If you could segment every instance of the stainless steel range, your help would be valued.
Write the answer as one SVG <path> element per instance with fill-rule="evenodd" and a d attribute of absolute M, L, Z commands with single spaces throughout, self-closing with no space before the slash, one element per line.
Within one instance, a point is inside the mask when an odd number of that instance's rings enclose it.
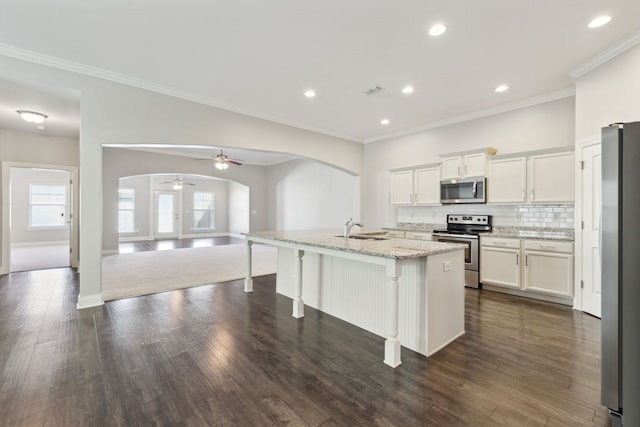
<path fill-rule="evenodd" d="M 463 244 L 466 245 L 465 254 L 465 286 L 475 288 L 480 288 L 479 275 L 479 233 L 492 231 L 492 221 L 490 215 L 469 215 L 449 214 L 447 217 L 447 230 L 434 230 L 432 233 L 432 240 L 442 242 Z"/>

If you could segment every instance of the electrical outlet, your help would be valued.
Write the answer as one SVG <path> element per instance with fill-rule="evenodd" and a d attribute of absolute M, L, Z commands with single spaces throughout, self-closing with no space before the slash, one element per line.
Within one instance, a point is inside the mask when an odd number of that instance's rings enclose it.
<path fill-rule="evenodd" d="M 444 272 L 451 271 L 451 261 L 447 261 L 443 262 L 443 270 Z"/>

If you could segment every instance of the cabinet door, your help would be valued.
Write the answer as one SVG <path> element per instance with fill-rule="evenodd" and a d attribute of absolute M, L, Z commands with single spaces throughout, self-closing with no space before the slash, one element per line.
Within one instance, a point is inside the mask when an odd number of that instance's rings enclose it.
<path fill-rule="evenodd" d="M 440 167 L 433 167 L 431 168 L 421 169 L 414 171 L 414 186 L 415 198 L 414 200 L 416 205 L 440 205 Z"/>
<path fill-rule="evenodd" d="M 511 288 L 520 289 L 520 250 L 491 247 L 481 247 L 480 260 L 480 282 L 483 283 Z"/>
<path fill-rule="evenodd" d="M 565 203 L 574 201 L 574 152 L 564 152 L 551 154 L 531 156 L 529 160 L 529 189 L 528 193 L 529 202 L 534 203 Z"/>
<path fill-rule="evenodd" d="M 486 176 L 486 153 L 477 153 L 464 156 L 464 167 L 463 174 L 465 177 Z"/>
<path fill-rule="evenodd" d="M 488 176 L 487 181 L 488 189 L 487 193 L 488 203 L 502 204 L 509 203 L 526 203 L 526 170 L 527 162 L 525 157 L 517 157 L 515 158 L 499 159 L 495 160 L 493 159 L 488 162 Z"/>
<path fill-rule="evenodd" d="M 455 156 L 457 157 L 445 158 L 443 159 L 442 168 L 442 179 L 447 179 L 458 178 L 462 176 L 462 156 Z"/>
<path fill-rule="evenodd" d="M 392 172 L 391 177 L 391 205 L 409 205 L 413 204 L 413 171 L 403 171 L 399 172 Z"/>
<path fill-rule="evenodd" d="M 541 292 L 558 296 L 565 296 L 569 297 L 573 296 L 573 255 L 569 254 L 531 251 L 525 251 L 524 284 L 524 290 Z"/>

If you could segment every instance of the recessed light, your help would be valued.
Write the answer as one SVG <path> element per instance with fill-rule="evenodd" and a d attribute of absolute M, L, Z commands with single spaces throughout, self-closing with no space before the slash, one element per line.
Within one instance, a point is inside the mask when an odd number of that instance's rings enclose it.
<path fill-rule="evenodd" d="M 434 36 L 439 36 L 445 33 L 447 28 L 444 24 L 436 24 L 432 26 L 431 26 L 429 30 L 429 35 Z"/>
<path fill-rule="evenodd" d="M 597 28 L 602 26 L 608 23 L 611 19 L 611 17 L 607 15 L 604 15 L 594 18 L 588 25 L 589 28 Z"/>
<path fill-rule="evenodd" d="M 304 95 L 308 98 L 312 98 L 316 96 L 316 92 L 312 89 L 309 89 L 305 91 Z"/>
<path fill-rule="evenodd" d="M 413 93 L 414 89 L 413 87 L 408 85 L 409 86 L 405 86 L 402 90 L 402 93 L 407 94 Z"/>
<path fill-rule="evenodd" d="M 509 86 L 505 84 L 500 84 L 502 85 L 498 85 L 495 89 L 495 92 L 500 93 L 507 91 L 509 88 Z"/>
<path fill-rule="evenodd" d="M 383 119 L 379 122 L 383 125 L 388 125 L 390 123 L 389 119 L 383 118 L 385 119 Z"/>

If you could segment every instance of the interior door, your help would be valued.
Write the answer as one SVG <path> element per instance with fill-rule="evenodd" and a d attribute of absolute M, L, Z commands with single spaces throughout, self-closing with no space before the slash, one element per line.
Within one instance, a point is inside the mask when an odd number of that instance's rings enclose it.
<path fill-rule="evenodd" d="M 601 186 L 601 145 L 597 144 L 582 148 L 582 158 L 584 165 L 582 172 L 582 216 L 584 224 L 582 232 L 582 267 L 581 276 L 584 283 L 583 294 L 583 310 L 597 317 L 601 317 L 601 283 L 600 244 Z"/>
<path fill-rule="evenodd" d="M 177 191 L 157 190 L 155 193 L 155 202 L 154 206 L 155 210 L 154 219 L 154 238 L 159 239 L 169 239 L 178 237 L 178 222 L 179 218 L 177 206 Z"/>

